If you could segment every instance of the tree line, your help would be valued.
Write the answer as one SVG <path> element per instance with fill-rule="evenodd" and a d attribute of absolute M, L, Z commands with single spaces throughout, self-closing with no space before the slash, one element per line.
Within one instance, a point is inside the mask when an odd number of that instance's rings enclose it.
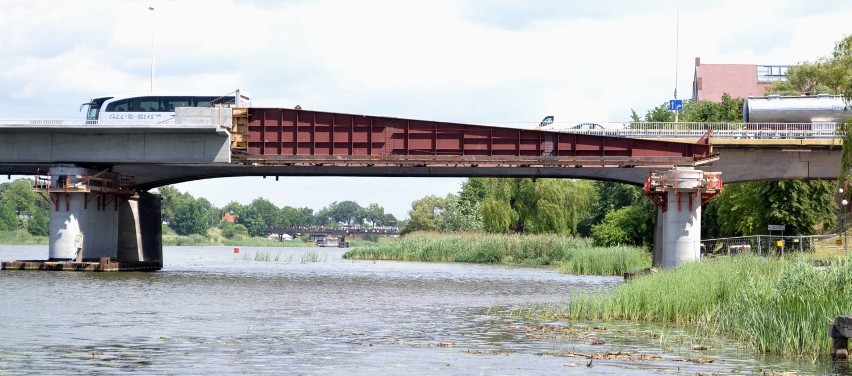
<path fill-rule="evenodd" d="M 336 201 L 316 212 L 308 207 L 297 208 L 289 206 L 278 207 L 267 199 L 259 197 L 246 205 L 233 201 L 221 208 L 214 207 L 206 198 L 196 198 L 186 192 L 181 192 L 170 186 L 158 188 L 161 199 L 163 223 L 180 235 L 205 234 L 212 227 L 221 227 L 223 236 L 229 238 L 240 235 L 253 236 L 264 236 L 268 227 L 298 227 L 321 226 L 333 228 L 345 225 L 359 225 L 367 227 L 388 226 L 396 226 L 397 219 L 391 214 L 385 212 L 383 207 L 375 203 L 362 207 L 354 201 Z M 233 222 L 223 220 L 226 216 L 232 218 Z"/>

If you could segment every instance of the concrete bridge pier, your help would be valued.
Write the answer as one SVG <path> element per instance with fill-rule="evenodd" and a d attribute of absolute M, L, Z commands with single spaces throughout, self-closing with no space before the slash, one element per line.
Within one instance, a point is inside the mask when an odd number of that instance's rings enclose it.
<path fill-rule="evenodd" d="M 132 180 L 112 172 L 94 170 L 73 166 L 52 166 L 47 175 L 37 175 L 33 188 L 51 202 L 49 233 L 49 261 L 99 262 L 101 270 L 159 270 L 162 266 L 162 252 L 159 197 L 149 193 L 134 192 Z M 82 268 L 76 264 L 76 269 Z"/>
<path fill-rule="evenodd" d="M 651 197 L 658 207 L 653 256 L 653 267 L 672 268 L 688 262 L 700 259 L 701 221 L 701 207 L 722 191 L 721 173 L 697 170 L 692 167 L 676 167 L 670 170 L 650 174 L 645 184 L 645 194 Z"/>

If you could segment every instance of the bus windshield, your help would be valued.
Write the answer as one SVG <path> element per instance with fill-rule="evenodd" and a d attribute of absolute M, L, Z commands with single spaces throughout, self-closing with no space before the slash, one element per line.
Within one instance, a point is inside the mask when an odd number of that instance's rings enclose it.
<path fill-rule="evenodd" d="M 80 106 L 82 111 L 82 107 L 86 106 L 90 107 L 88 108 L 86 120 L 98 120 L 99 113 L 102 105 L 105 101 L 113 97 L 104 97 L 92 99 L 89 103 L 85 103 Z"/>

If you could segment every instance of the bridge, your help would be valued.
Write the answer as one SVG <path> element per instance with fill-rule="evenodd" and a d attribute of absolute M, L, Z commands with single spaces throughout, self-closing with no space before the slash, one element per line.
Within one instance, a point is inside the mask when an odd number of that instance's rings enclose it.
<path fill-rule="evenodd" d="M 77 257 L 94 261 L 103 257 L 136 263 L 147 262 L 162 266 L 159 198 L 145 191 L 159 186 L 199 179 L 238 176 L 298 176 L 551 177 L 594 179 L 645 185 L 646 192 L 660 204 L 661 224 L 657 234 L 664 249 L 655 251 L 655 263 L 669 267 L 697 257 L 700 232 L 700 206 L 721 190 L 721 175 L 727 182 L 768 179 L 833 179 L 839 171 L 839 147 L 833 134 L 807 138 L 802 129 L 781 129 L 781 125 L 753 131 L 740 124 L 740 137 L 730 137 L 730 143 L 720 142 L 727 130 L 708 124 L 678 124 L 669 129 L 651 124 L 632 123 L 615 134 L 591 131 L 555 131 L 274 108 L 179 108 L 172 124 L 46 120 L 0 121 L 0 173 L 37 175 L 34 189 L 52 202 L 50 258 L 53 262 Z"/>

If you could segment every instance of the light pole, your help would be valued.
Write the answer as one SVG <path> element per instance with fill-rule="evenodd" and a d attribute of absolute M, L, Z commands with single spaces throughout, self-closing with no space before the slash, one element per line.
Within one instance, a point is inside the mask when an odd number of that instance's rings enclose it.
<path fill-rule="evenodd" d="M 846 233 L 847 235 L 845 223 L 846 218 L 845 211 L 846 206 L 849 202 L 844 198 L 841 202 L 841 225 L 843 233 L 843 238 L 844 254 L 847 250 L 847 240 Z"/>
<path fill-rule="evenodd" d="M 149 6 L 148 8 L 151 14 L 151 56 L 150 77 L 150 91 L 153 92 L 154 67 L 154 7 Z"/>
<path fill-rule="evenodd" d="M 846 218 L 845 209 L 849 202 L 845 198 L 844 194 L 844 190 L 842 187 L 837 190 L 841 198 L 839 211 L 840 217 L 838 221 L 838 237 L 840 237 L 842 232 L 842 241 L 844 248 L 845 253 L 847 249 L 846 228 L 845 223 Z"/>

